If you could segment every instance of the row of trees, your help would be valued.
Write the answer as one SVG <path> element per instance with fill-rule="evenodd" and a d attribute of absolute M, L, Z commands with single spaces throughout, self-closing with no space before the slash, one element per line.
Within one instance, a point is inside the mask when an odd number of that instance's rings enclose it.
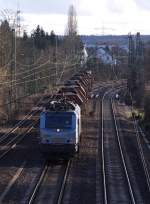
<path fill-rule="evenodd" d="M 0 119 L 4 115 L 11 116 L 14 112 L 20 105 L 18 106 L 22 99 L 22 98 L 32 94 L 38 93 L 45 89 L 51 89 L 50 91 L 59 83 L 60 83 L 68 77 L 75 71 L 80 68 L 80 64 L 83 46 L 79 36 L 77 33 L 77 24 L 75 8 L 72 5 L 69 9 L 67 29 L 66 27 L 65 36 L 61 37 L 57 36 L 53 30 L 50 34 L 46 32 L 38 25 L 31 35 L 27 35 L 25 31 L 22 37 L 17 36 L 15 30 L 10 25 L 8 19 L 4 20 L 0 25 L 0 67 L 1 77 L 0 106 Z"/>
<path fill-rule="evenodd" d="M 27 31 L 24 31 L 23 36 L 23 40 L 26 41 L 32 40 L 34 43 L 35 48 L 40 49 L 45 49 L 49 47 L 50 46 L 56 46 L 56 43 L 60 43 L 61 40 L 57 37 L 53 30 L 52 32 L 51 30 L 51 33 L 49 34 L 43 30 L 43 28 L 38 25 L 37 27 L 29 37 L 26 32 Z"/>

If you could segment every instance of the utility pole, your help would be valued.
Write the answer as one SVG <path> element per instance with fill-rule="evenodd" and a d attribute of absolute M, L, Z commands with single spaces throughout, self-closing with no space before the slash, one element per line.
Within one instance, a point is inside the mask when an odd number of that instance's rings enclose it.
<path fill-rule="evenodd" d="M 133 38 L 134 37 L 130 34 L 129 33 L 128 40 L 129 51 L 128 56 L 128 76 L 127 87 L 129 91 L 129 92 L 133 93 L 133 91 L 135 87 L 135 80 L 136 76 L 134 75 L 136 75 L 135 70 L 135 45 Z"/>
<path fill-rule="evenodd" d="M 140 32 L 139 34 L 138 32 L 134 40 L 133 37 L 130 33 L 128 37 L 129 41 L 129 45 L 128 64 L 128 76 L 127 87 L 129 91 L 132 96 L 133 100 L 137 102 L 135 103 L 140 106 L 143 98 L 144 90 L 144 52 L 143 43 L 140 36 Z"/>
<path fill-rule="evenodd" d="M 57 45 L 58 47 L 57 42 L 58 44 L 57 39 L 57 34 L 55 37 L 55 71 L 56 79 L 55 77 L 56 84 L 55 84 L 57 87 L 57 77 L 58 73 L 56 72 L 58 72 L 57 68 L 58 70 L 57 63 L 57 47 L 58 49 Z"/>
<path fill-rule="evenodd" d="M 8 110 L 9 120 L 12 120 L 13 104 L 14 96 L 14 84 L 13 82 L 14 78 L 15 62 L 15 56 L 14 58 L 15 54 L 14 52 L 15 44 L 15 29 L 12 29 L 12 39 L 11 43 L 12 41 L 12 45 L 11 48 L 12 46 L 11 53 L 11 59 L 10 74 L 11 86 L 9 92 L 9 99 L 8 103 L 9 105 Z"/>
<path fill-rule="evenodd" d="M 137 101 L 137 105 L 143 105 L 144 91 L 145 87 L 144 80 L 145 76 L 144 78 L 144 47 L 139 31 L 136 36 L 136 59 L 135 63 L 137 71 L 137 88 L 136 95 Z"/>
<path fill-rule="evenodd" d="M 13 34 L 12 37 L 12 50 L 13 54 L 12 59 L 12 67 L 13 77 L 12 77 L 14 81 L 13 85 L 14 99 L 14 107 L 16 111 L 17 109 L 17 91 L 18 93 L 17 87 L 17 83 L 16 85 L 17 81 L 17 77 L 16 74 L 17 74 L 16 59 L 16 30 L 14 29 L 12 29 Z"/>
<path fill-rule="evenodd" d="M 11 67 L 13 75 L 12 78 L 13 81 L 14 79 L 13 86 L 13 94 L 12 92 L 13 96 L 14 104 L 14 109 L 17 110 L 18 108 L 17 102 L 18 96 L 17 79 L 17 73 L 16 58 L 17 54 L 16 52 L 17 46 L 16 42 L 17 44 L 17 36 L 20 37 L 20 11 L 18 8 L 17 10 L 14 17 L 12 21 L 13 21 L 12 28 L 12 63 Z"/>

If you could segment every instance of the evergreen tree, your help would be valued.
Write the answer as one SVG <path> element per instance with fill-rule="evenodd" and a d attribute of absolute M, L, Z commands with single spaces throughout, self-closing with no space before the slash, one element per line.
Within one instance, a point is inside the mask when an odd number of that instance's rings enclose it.
<path fill-rule="evenodd" d="M 39 43 L 40 49 L 45 49 L 46 47 L 46 37 L 45 32 L 41 27 L 40 34 L 40 42 Z"/>
<path fill-rule="evenodd" d="M 28 38 L 27 32 L 24 30 L 23 35 L 23 39 L 25 42 Z"/>
<path fill-rule="evenodd" d="M 52 46 L 56 46 L 56 39 L 57 41 L 56 36 L 53 30 L 52 29 L 50 36 L 50 41 Z"/>
<path fill-rule="evenodd" d="M 6 20 L 2 21 L 2 22 L 0 27 L 1 31 L 6 32 L 10 32 L 11 30 L 11 29 L 7 20 Z"/>
<path fill-rule="evenodd" d="M 50 37 L 47 32 L 45 34 L 45 30 L 44 32 L 43 28 L 40 28 L 39 24 L 36 29 L 32 34 L 31 37 L 33 38 L 35 47 L 38 49 L 44 49 L 50 44 L 49 42 L 51 38 Z"/>
<path fill-rule="evenodd" d="M 41 30 L 39 25 L 38 25 L 35 31 L 34 31 L 32 36 L 34 40 L 34 44 L 36 48 L 40 49 L 40 36 Z"/>

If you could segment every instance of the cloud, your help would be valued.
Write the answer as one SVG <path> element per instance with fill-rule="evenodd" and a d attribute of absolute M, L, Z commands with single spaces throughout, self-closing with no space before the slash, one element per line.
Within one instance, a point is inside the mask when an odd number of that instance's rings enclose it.
<path fill-rule="evenodd" d="M 67 18 L 69 6 L 73 3 L 77 11 L 78 29 L 80 34 L 101 34 L 104 26 L 105 28 L 105 34 L 126 34 L 131 31 L 135 33 L 135 30 L 143 30 L 143 33 L 150 33 L 150 29 L 147 25 L 147 23 L 150 18 L 150 12 L 148 12 L 150 7 L 150 0 L 43 0 L 20 0 L 20 6 L 21 14 L 24 19 L 23 23 L 28 25 L 28 32 L 35 28 L 38 24 L 44 28 L 45 30 L 50 32 L 52 29 L 58 34 L 63 34 L 67 23 Z M 16 10 L 17 8 L 17 0 L 0 0 L 1 9 L 6 8 Z"/>
<path fill-rule="evenodd" d="M 5 8 L 12 9 L 16 10 L 17 8 L 18 3 L 16 2 L 19 2 L 19 5 L 22 12 L 27 13 L 44 14 L 50 14 L 54 13 L 63 14 L 67 13 L 69 6 L 70 5 L 75 1 L 73 0 L 38 0 L 19 0 L 21 1 L 15 0 L 0 0 L 0 2 L 1 8 Z"/>
<path fill-rule="evenodd" d="M 148 0 L 135 0 L 135 2 L 140 9 L 149 10 L 150 10 L 150 1 Z"/>
<path fill-rule="evenodd" d="M 67 24 L 67 16 L 62 14 L 30 14 L 24 14 L 24 21 L 26 22 L 27 26 L 26 25 L 27 30 L 29 33 L 33 31 L 33 29 L 36 29 L 37 25 L 39 25 L 46 31 L 50 33 L 53 29 L 56 34 L 63 34 L 66 26 Z"/>
<path fill-rule="evenodd" d="M 119 0 L 110 0 L 112 1 L 108 0 L 105 2 L 107 2 L 107 6 L 110 11 L 114 13 L 122 13 L 124 10 L 124 2 Z"/>

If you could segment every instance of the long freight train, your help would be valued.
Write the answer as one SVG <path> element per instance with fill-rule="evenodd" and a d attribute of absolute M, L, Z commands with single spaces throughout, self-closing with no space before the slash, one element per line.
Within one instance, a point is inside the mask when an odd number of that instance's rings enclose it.
<path fill-rule="evenodd" d="M 81 116 L 85 108 L 85 105 L 88 99 L 88 95 L 91 89 L 92 85 L 92 75 L 91 71 L 85 71 L 75 75 L 69 80 L 65 82 L 64 86 L 60 88 L 58 92 L 54 95 L 49 103 L 40 114 L 40 137 L 39 141 L 40 149 L 47 157 L 53 157 L 58 156 L 62 157 L 67 156 L 72 156 L 79 151 L 79 144 L 81 132 Z"/>

